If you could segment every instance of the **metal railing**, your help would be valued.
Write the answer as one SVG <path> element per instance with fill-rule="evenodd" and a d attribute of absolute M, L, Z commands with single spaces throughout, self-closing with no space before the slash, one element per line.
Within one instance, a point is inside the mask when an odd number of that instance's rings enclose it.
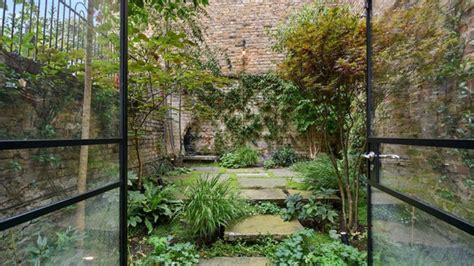
<path fill-rule="evenodd" d="M 87 1 L 77 0 L 0 0 L 0 13 L 1 17 L 0 40 L 2 49 L 30 58 L 37 59 L 38 54 L 49 49 L 68 52 L 80 49 L 84 49 L 86 45 L 87 15 Z M 108 39 L 107 32 L 97 32 L 94 28 L 93 41 L 93 52 L 94 56 L 103 56 L 104 52 L 104 48 L 114 51 L 114 46 L 111 41 L 99 42 L 98 38 Z M 93 23 L 97 22 L 97 18 L 95 15 Z"/>

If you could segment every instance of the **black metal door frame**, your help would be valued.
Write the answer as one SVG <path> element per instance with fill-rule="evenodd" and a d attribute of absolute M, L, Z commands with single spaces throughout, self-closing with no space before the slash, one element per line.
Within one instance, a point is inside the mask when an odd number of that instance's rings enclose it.
<path fill-rule="evenodd" d="M 366 71 L 367 117 L 367 138 L 368 148 L 367 152 L 373 151 L 376 155 L 373 161 L 369 161 L 368 166 L 368 172 L 369 174 L 367 187 L 368 213 L 367 217 L 368 231 L 368 264 L 372 265 L 373 261 L 372 222 L 371 188 L 373 187 L 433 216 L 440 220 L 445 222 L 471 235 L 474 235 L 474 225 L 468 221 L 464 220 L 438 208 L 431 206 L 403 193 L 398 192 L 379 183 L 380 169 L 380 161 L 378 156 L 380 153 L 380 145 L 385 144 L 407 145 L 431 147 L 466 149 L 474 149 L 474 140 L 440 139 L 421 139 L 399 138 L 383 138 L 372 136 L 371 125 L 371 120 L 374 110 L 372 103 L 372 29 L 371 21 L 372 17 L 372 6 L 373 0 L 366 0 L 366 23 L 367 67 Z"/>
<path fill-rule="evenodd" d="M 127 146 L 128 142 L 127 131 L 127 81 L 128 69 L 127 65 L 128 51 L 127 47 L 128 9 L 128 0 L 120 0 L 120 84 L 119 88 L 120 100 L 120 138 L 94 139 L 74 139 L 65 140 L 61 139 L 43 140 L 0 140 L 0 151 L 5 150 L 39 148 L 62 147 L 93 145 L 115 144 L 119 144 L 119 181 L 107 185 L 72 197 L 67 198 L 51 204 L 4 219 L 0 221 L 0 231 L 3 231 L 28 221 L 32 220 L 74 204 L 104 193 L 113 189 L 119 188 L 120 194 L 119 204 L 120 208 L 119 227 L 119 237 L 120 265 L 127 266 L 127 171 Z"/>

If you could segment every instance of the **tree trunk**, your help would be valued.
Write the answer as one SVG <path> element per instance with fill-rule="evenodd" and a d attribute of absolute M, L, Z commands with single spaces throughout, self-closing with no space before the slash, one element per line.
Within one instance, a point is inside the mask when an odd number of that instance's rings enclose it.
<path fill-rule="evenodd" d="M 92 55 L 93 43 L 92 45 L 93 37 L 93 0 L 88 0 L 88 5 L 86 27 L 86 42 L 85 61 L 84 84 L 84 91 L 82 111 L 82 120 L 81 127 L 82 125 L 81 139 L 90 139 L 90 128 L 91 106 L 92 82 Z M 88 166 L 89 150 L 89 146 L 81 146 L 80 153 L 79 171 L 78 176 L 77 189 L 79 194 L 86 192 L 87 188 L 87 180 Z M 81 200 L 78 205 L 76 216 L 76 225 L 79 231 L 83 232 L 85 228 L 85 202 Z"/>
<path fill-rule="evenodd" d="M 179 140 L 179 145 L 180 145 L 179 149 L 179 153 L 178 157 L 181 157 L 183 152 L 183 146 L 182 129 L 182 125 L 181 127 L 182 119 L 182 93 L 180 90 L 179 94 L 179 98 L 178 115 L 178 122 Z"/>

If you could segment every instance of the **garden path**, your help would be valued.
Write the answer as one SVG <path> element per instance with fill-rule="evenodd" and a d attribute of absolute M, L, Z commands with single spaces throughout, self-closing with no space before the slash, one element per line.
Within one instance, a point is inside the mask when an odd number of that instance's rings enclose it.
<path fill-rule="evenodd" d="M 205 164 L 193 164 L 186 166 L 192 171 L 167 177 L 167 181 L 174 183 L 181 189 L 181 193 L 177 197 L 186 200 L 184 190 L 193 183 L 193 181 L 201 176 L 212 176 L 219 175 L 221 180 L 231 180 L 232 184 L 240 188 L 240 197 L 256 203 L 263 202 L 272 202 L 282 206 L 288 195 L 300 193 L 304 198 L 308 198 L 313 195 L 308 191 L 293 189 L 304 181 L 300 178 L 298 178 L 295 172 L 288 168 L 270 169 L 265 169 L 261 167 L 255 167 L 235 169 L 229 169 L 220 167 L 215 163 L 209 163 Z M 227 228 L 224 233 L 224 240 L 232 242 L 239 239 L 254 240 L 260 236 L 265 235 L 272 236 L 272 238 L 280 240 L 304 228 L 298 220 L 289 221 L 285 221 L 278 215 L 256 215 L 245 219 Z M 220 257 L 216 258 L 201 260 L 200 265 L 247 265 L 251 266 L 270 265 L 269 261 L 265 258 L 261 257 Z M 328 199 L 337 201 L 337 197 Z"/>

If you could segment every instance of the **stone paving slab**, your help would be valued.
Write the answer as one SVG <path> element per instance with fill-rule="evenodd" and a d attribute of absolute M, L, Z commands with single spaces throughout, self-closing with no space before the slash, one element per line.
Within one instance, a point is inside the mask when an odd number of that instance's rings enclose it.
<path fill-rule="evenodd" d="M 262 167 L 253 167 L 249 168 L 245 168 L 231 169 L 227 169 L 226 173 L 264 173 L 267 171 Z"/>
<path fill-rule="evenodd" d="M 304 183 L 304 178 L 293 177 L 295 178 L 291 178 L 291 180 L 297 183 Z"/>
<path fill-rule="evenodd" d="M 206 166 L 193 166 L 188 168 L 192 169 L 190 170 L 201 172 L 205 172 L 216 173 L 220 171 L 220 167 Z"/>
<path fill-rule="evenodd" d="M 252 241 L 263 235 L 268 235 L 277 240 L 281 240 L 296 232 L 305 229 L 298 220 L 289 221 L 285 221 L 278 215 L 258 215 L 249 217 L 226 229 L 224 233 L 224 239 L 228 241 L 235 241 L 240 239 Z"/>
<path fill-rule="evenodd" d="M 269 177 L 269 174 L 267 173 L 237 173 L 236 176 L 239 177 Z"/>
<path fill-rule="evenodd" d="M 272 173 L 275 177 L 293 177 L 297 175 L 296 172 L 295 172 L 288 168 L 277 168 L 273 169 L 269 169 L 268 171 Z"/>
<path fill-rule="evenodd" d="M 216 161 L 220 158 L 218 156 L 212 155 L 187 155 L 189 156 L 184 156 L 183 159 L 185 161 L 207 161 L 218 162 Z"/>
<path fill-rule="evenodd" d="M 266 178 L 244 177 L 238 177 L 237 179 L 241 188 L 268 188 L 285 187 L 287 183 L 287 179 L 285 178 Z"/>
<path fill-rule="evenodd" d="M 214 257 L 216 258 L 206 259 L 201 259 L 198 265 L 207 266 L 231 266 L 236 265 L 236 266 L 240 265 L 251 266 L 270 266 L 271 264 L 269 260 L 267 258 L 263 257 Z"/>
<path fill-rule="evenodd" d="M 310 191 L 302 190 L 288 189 L 287 191 L 289 195 L 295 194 L 299 194 L 298 193 L 302 195 L 304 199 L 308 199 L 311 197 L 315 197 L 315 195 Z M 330 197 L 324 198 L 320 197 L 316 197 L 316 199 L 323 200 L 333 201 L 337 201 L 341 198 L 335 195 Z"/>
<path fill-rule="evenodd" d="M 286 198 L 286 194 L 280 189 L 242 189 L 240 193 L 241 197 L 248 200 L 261 202 L 262 201 L 268 201 L 276 203 L 282 203 Z"/>

